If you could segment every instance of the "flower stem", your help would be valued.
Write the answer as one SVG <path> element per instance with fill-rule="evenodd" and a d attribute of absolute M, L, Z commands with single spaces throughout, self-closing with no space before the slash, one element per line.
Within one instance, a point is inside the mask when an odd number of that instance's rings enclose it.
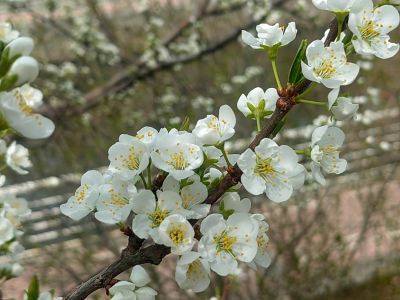
<path fill-rule="evenodd" d="M 327 104 L 324 102 L 309 100 L 299 99 L 301 100 L 296 100 L 297 103 L 309 104 L 314 105 L 319 105 L 323 106 Z"/>
<path fill-rule="evenodd" d="M 151 165 L 151 161 L 150 159 L 147 169 L 147 178 L 148 186 L 151 186 L 152 184 L 152 180 Z"/>
<path fill-rule="evenodd" d="M 231 163 L 229 161 L 228 156 L 225 150 L 224 144 L 220 144 L 222 145 L 218 148 L 222 151 L 223 155 L 223 156 L 227 164 L 227 166 L 231 166 Z"/>
<path fill-rule="evenodd" d="M 143 174 L 140 174 L 140 178 L 141 178 L 144 185 L 145 189 L 149 189 L 148 188 L 146 181 L 146 180 Z"/>
<path fill-rule="evenodd" d="M 276 63 L 276 59 L 271 59 L 271 62 L 274 75 L 277 86 L 278 86 L 278 90 L 281 90 L 282 88 L 281 82 L 279 76 Z"/>
<path fill-rule="evenodd" d="M 260 132 L 261 130 L 260 118 L 261 117 L 257 116 L 256 117 L 257 131 Z"/>

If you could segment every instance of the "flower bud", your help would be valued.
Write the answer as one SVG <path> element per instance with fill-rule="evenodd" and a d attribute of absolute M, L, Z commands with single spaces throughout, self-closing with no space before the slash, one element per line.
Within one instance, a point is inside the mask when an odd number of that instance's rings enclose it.
<path fill-rule="evenodd" d="M 25 56 L 29 55 L 32 51 L 34 46 L 34 43 L 32 39 L 28 37 L 21 37 L 14 40 L 7 45 L 5 49 L 9 49 L 9 57 L 11 58 L 18 54 L 21 55 Z"/>
<path fill-rule="evenodd" d="M 39 71 L 39 66 L 37 61 L 33 58 L 29 56 L 23 56 L 19 58 L 12 64 L 12 65 L 8 74 L 9 75 L 17 75 L 18 77 L 17 82 L 14 84 L 18 86 L 24 83 L 31 82 L 37 78 Z"/>

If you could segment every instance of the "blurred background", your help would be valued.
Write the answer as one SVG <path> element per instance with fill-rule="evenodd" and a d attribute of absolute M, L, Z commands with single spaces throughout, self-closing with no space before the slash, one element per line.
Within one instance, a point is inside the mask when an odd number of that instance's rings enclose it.
<path fill-rule="evenodd" d="M 25 270 L 23 275 L 6 283 L 3 289 L 3 297 L 20 299 L 32 276 L 37 273 L 44 288 L 54 288 L 57 295 L 65 295 L 71 288 L 112 261 L 126 243 L 125 237 L 114 227 L 104 225 L 89 217 L 77 223 L 60 214 L 59 207 L 78 187 L 81 174 L 87 170 L 107 166 L 107 150 L 122 133 L 133 134 L 145 124 L 156 128 L 179 126 L 187 115 L 194 125 L 198 119 L 215 112 L 222 103 L 235 108 L 240 95 L 258 86 L 264 89 L 274 86 L 272 71 L 265 53 L 244 46 L 239 39 L 241 29 L 254 29 L 256 24 L 264 22 L 285 24 L 294 20 L 299 30 L 297 39 L 288 47 L 282 49 L 278 59 L 281 78 L 285 78 L 301 39 L 313 40 L 322 37 L 332 16 L 315 10 L 310 0 L 44 0 L 11 1 L 1 0 L 0 4 L 0 21 L 9 21 L 24 35 L 32 36 L 36 43 L 34 56 L 41 62 L 41 74 L 33 84 L 45 94 L 43 113 L 56 123 L 56 131 L 52 137 L 43 141 L 29 141 L 21 138 L 18 142 L 29 148 L 34 166 L 28 175 L 22 176 L 7 173 L 8 183 L 1 191 L 15 193 L 28 199 L 34 214 L 24 224 L 23 244 L 27 249 L 22 260 Z M 229 286 L 229 299 L 400 299 L 400 114 L 399 55 L 386 61 L 356 56 L 349 58 L 360 64 L 362 70 L 356 83 L 345 89 L 361 105 L 357 118 L 343 124 L 346 139 L 343 157 L 349 161 L 348 172 L 331 179 L 325 188 L 310 182 L 286 204 L 277 205 L 263 197 L 253 198 L 253 211 L 263 211 L 270 225 L 271 250 L 273 262 L 269 269 L 256 272 L 244 266 L 241 273 L 227 279 L 215 278 L 207 291 L 197 295 L 178 289 L 174 279 L 174 257 L 168 258 L 158 267 L 148 266 L 153 278 L 152 285 L 159 293 L 159 299 L 206 299 L 221 294 L 225 284 Z M 278 142 L 301 148 L 309 141 L 312 130 L 327 120 L 329 113 L 325 108 L 301 105 L 291 112 Z M 245 148 L 255 126 L 237 111 L 236 143 L 229 145 L 231 153 L 240 153 Z M 313 99 L 326 99 L 327 90 L 321 87 L 314 92 Z M 91 299 L 106 299 L 104 291 L 100 291 Z M 393 40 L 400 41 L 398 29 L 392 36 Z"/>

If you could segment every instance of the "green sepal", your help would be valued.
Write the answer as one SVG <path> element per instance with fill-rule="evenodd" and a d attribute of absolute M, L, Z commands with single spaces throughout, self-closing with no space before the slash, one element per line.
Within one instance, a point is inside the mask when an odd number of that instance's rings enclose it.
<path fill-rule="evenodd" d="M 14 74 L 15 75 L 10 75 L 5 77 L 1 80 L 0 87 L 0 92 L 7 91 L 11 90 L 15 85 L 18 79 L 18 76 Z"/>
<path fill-rule="evenodd" d="M 39 291 L 39 282 L 37 276 L 34 276 L 31 281 L 29 285 L 28 289 L 26 292 L 27 300 L 37 300 L 39 297 L 40 292 Z"/>
<path fill-rule="evenodd" d="M 257 109 L 256 108 L 252 103 L 248 102 L 247 101 L 247 106 L 252 113 L 255 113 L 253 112 Z"/>
<path fill-rule="evenodd" d="M 299 82 L 303 77 L 303 75 L 301 71 L 301 63 L 304 58 L 305 58 L 307 46 L 308 46 L 308 42 L 306 39 L 301 41 L 299 48 L 293 61 L 292 65 L 290 69 L 288 81 L 289 84 L 295 84 Z"/>
<path fill-rule="evenodd" d="M 233 214 L 234 213 L 234 209 L 231 209 L 225 210 L 224 201 L 222 201 L 220 202 L 219 211 L 222 215 L 225 220 L 229 218 L 229 216 Z"/>

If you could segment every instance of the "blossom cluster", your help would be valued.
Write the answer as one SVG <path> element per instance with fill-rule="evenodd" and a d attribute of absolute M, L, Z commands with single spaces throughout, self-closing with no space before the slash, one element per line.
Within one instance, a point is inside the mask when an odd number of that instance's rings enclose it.
<path fill-rule="evenodd" d="M 340 93 L 340 88 L 353 84 L 361 68 L 348 60 L 349 53 L 372 54 L 380 58 L 390 58 L 398 52 L 398 44 L 390 43 L 388 33 L 399 25 L 399 14 L 393 6 L 387 5 L 374 7 L 372 1 L 312 1 L 317 8 L 334 12 L 341 30 L 345 17 L 349 17 L 349 31 L 338 35 L 336 40 L 327 45 L 328 32 L 324 37 L 309 44 L 303 40 L 289 75 L 288 87 L 308 82 L 307 90 L 293 97 L 294 104 L 313 104 L 323 106 L 332 113 L 332 123 L 314 128 L 309 147 L 296 150 L 287 145 L 279 145 L 274 139 L 274 134 L 261 138 L 257 146 L 248 148 L 240 154 L 227 154 L 226 143 L 235 135 L 236 115 L 229 105 L 220 106 L 218 115 L 208 115 L 197 121 L 192 129 L 186 121 L 179 129 L 143 127 L 134 134 L 121 134 L 108 151 L 109 166 L 105 171 L 90 170 L 82 176 L 80 188 L 60 208 L 62 213 L 75 220 L 79 220 L 92 213 L 98 221 L 109 224 L 117 224 L 124 228 L 128 225 L 137 237 L 170 248 L 171 253 L 178 256 L 175 274 L 176 283 L 182 288 L 198 292 L 204 291 L 210 285 L 211 271 L 221 276 L 235 274 L 241 262 L 253 268 L 269 266 L 271 262 L 268 233 L 269 227 L 264 215 L 250 212 L 251 200 L 241 198 L 238 192 L 242 186 L 250 195 L 264 195 L 276 204 L 286 201 L 303 186 L 309 170 L 316 183 L 326 185 L 325 174 L 341 174 L 346 170 L 347 161 L 339 156 L 346 135 L 335 123 L 350 119 L 357 113 L 359 105 Z M 256 88 L 238 98 L 237 109 L 246 117 L 256 121 L 257 131 L 261 133 L 261 123 L 275 115 L 285 92 L 282 86 L 276 64 L 279 49 L 295 40 L 297 33 L 296 25 L 292 21 L 286 29 L 278 25 L 261 24 L 256 27 L 257 37 L 243 30 L 242 41 L 255 49 L 266 51 L 271 61 L 277 88 Z M 114 300 L 136 297 L 149 281 L 141 268 L 133 269 L 130 281 L 119 281 L 110 290 Z M 240 183 L 225 192 L 220 198 L 219 210 L 212 210 L 210 193 L 236 167 L 240 173 Z M 319 83 L 330 90 L 325 101 L 311 101 L 303 98 Z M 149 297 L 155 297 L 155 292 L 150 288 L 145 290 Z M 300 155 L 309 162 L 303 166 Z M 195 225 L 200 223 L 199 231 Z"/>
<path fill-rule="evenodd" d="M 19 32 L 13 29 L 10 23 L 0 23 L 0 151 L 1 173 L 8 167 L 19 174 L 24 175 L 28 173 L 28 168 L 32 167 L 32 163 L 29 158 L 29 150 L 12 139 L 17 134 L 30 139 L 41 139 L 49 137 L 54 132 L 54 125 L 52 121 L 34 111 L 42 105 L 43 93 L 29 85 L 37 77 L 39 70 L 39 63 L 30 55 L 34 46 L 33 40 L 28 37 L 20 37 Z M 2 193 L 0 199 L 0 249 L 1 255 L 11 255 L 11 263 L 0 264 L 0 279 L 5 280 L 20 275 L 23 268 L 18 264 L 18 254 L 23 251 L 23 247 L 19 244 L 18 239 L 23 233 L 21 223 L 31 212 L 25 199 Z M 4 175 L 0 173 L 0 187 L 7 181 Z"/>

